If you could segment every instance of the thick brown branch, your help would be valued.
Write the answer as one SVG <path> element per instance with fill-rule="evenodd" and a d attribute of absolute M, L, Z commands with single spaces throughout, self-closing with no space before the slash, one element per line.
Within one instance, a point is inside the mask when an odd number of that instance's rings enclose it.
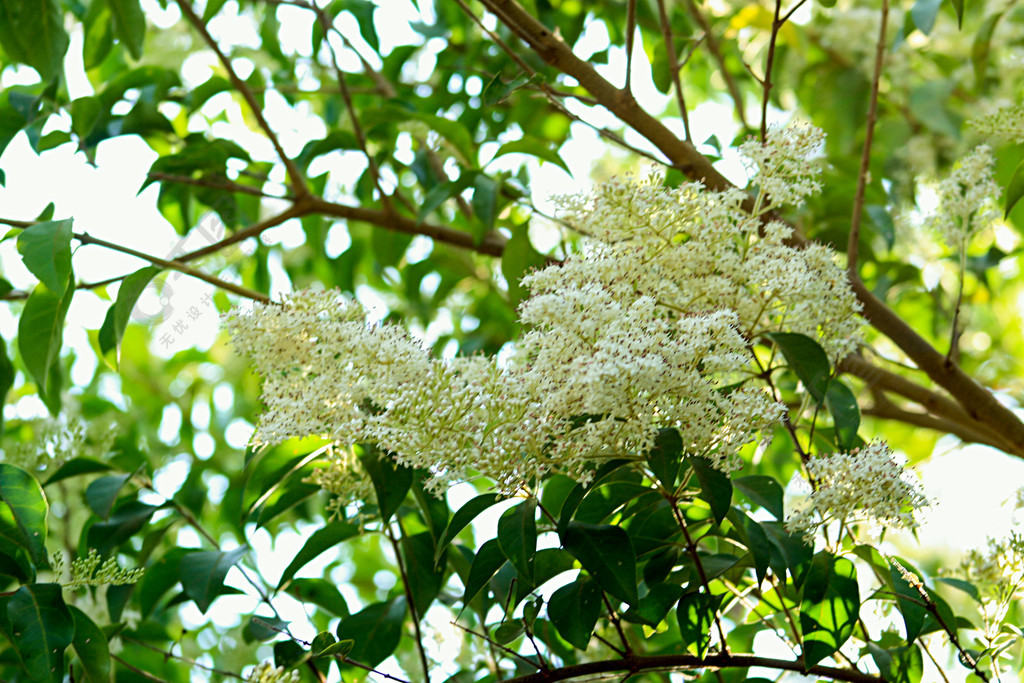
<path fill-rule="evenodd" d="M 992 438 L 986 433 L 974 430 L 962 424 L 930 415 L 925 413 L 905 410 L 882 396 L 878 395 L 873 405 L 862 408 L 862 414 L 873 417 L 901 422 L 906 424 L 933 430 L 942 433 L 947 433 L 955 435 L 965 442 L 983 444 L 1002 450 L 1007 450 L 1007 445 L 1004 441 Z"/>
<path fill-rule="evenodd" d="M 742 654 L 712 654 L 702 659 L 692 655 L 676 654 L 677 655 L 634 656 L 562 667 L 507 679 L 504 683 L 549 683 L 583 677 L 592 677 L 600 674 L 614 672 L 626 672 L 634 674 L 646 671 L 680 671 L 709 668 L 714 669 L 758 667 L 812 674 L 834 680 L 855 683 L 884 683 L 885 679 L 880 676 L 852 670 L 818 665 L 805 670 L 803 662 Z"/>

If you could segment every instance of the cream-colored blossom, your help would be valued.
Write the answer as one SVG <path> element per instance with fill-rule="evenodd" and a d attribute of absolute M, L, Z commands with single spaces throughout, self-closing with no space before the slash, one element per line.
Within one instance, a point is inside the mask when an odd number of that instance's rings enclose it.
<path fill-rule="evenodd" d="M 273 663 L 267 661 L 254 666 L 244 677 L 245 683 L 297 683 L 300 679 L 300 674 L 296 669 L 288 670 L 283 667 L 275 667 Z"/>
<path fill-rule="evenodd" d="M 781 205 L 800 205 L 807 196 L 821 191 L 819 158 L 823 150 L 825 135 L 821 129 L 807 124 L 794 124 L 787 126 L 772 126 L 768 128 L 764 144 L 752 138 L 740 145 L 739 152 L 746 160 L 748 168 L 752 173 L 751 181 L 759 189 L 758 207 L 761 211 Z"/>
<path fill-rule="evenodd" d="M 988 146 L 981 144 L 961 159 L 947 176 L 940 181 L 938 189 L 939 203 L 936 214 L 928 221 L 942 236 L 949 246 L 961 250 L 975 234 L 989 227 L 1000 216 L 996 203 L 1001 191 L 999 186 L 993 178 L 994 159 Z"/>
<path fill-rule="evenodd" d="M 786 528 L 792 533 L 801 533 L 810 544 L 818 529 L 832 522 L 838 522 L 844 525 L 859 521 L 868 521 L 880 527 L 916 528 L 915 512 L 929 505 L 919 485 L 894 458 L 890 447 L 883 441 L 874 441 L 864 447 L 848 453 L 837 453 L 815 457 L 807 462 L 806 469 L 813 483 L 813 490 L 802 508 L 786 520 Z"/>
<path fill-rule="evenodd" d="M 996 637 L 1011 605 L 1024 596 L 1024 535 L 1014 529 L 1006 539 L 989 538 L 985 549 L 972 549 L 961 562 L 958 570 L 954 572 L 977 587 L 981 598 L 981 610 L 985 631 L 989 638 Z"/>
<path fill-rule="evenodd" d="M 992 141 L 1024 142 L 1024 104 L 1008 104 L 991 113 L 972 119 L 967 123 L 981 135 Z"/>
<path fill-rule="evenodd" d="M 75 558 L 70 567 L 70 579 L 62 584 L 66 587 L 75 588 L 87 586 L 116 585 L 130 584 L 139 581 L 144 573 L 144 568 L 138 568 L 129 570 L 119 567 L 116 558 L 112 557 L 101 563 L 101 559 L 96 549 L 90 549 L 86 556 Z M 53 571 L 58 577 L 63 574 L 64 566 L 64 559 L 62 553 L 56 553 L 53 558 Z"/>

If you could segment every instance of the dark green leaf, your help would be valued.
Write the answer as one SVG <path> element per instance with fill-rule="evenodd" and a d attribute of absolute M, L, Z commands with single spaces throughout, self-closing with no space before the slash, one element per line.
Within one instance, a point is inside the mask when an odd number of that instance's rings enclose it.
<path fill-rule="evenodd" d="M 820 403 L 825 397 L 831 373 L 831 368 L 827 355 L 817 342 L 803 334 L 778 332 L 764 335 L 775 343 L 782 352 L 789 366 L 796 374 L 811 395 Z"/>
<path fill-rule="evenodd" d="M 215 598 L 225 593 L 224 580 L 229 570 L 249 551 L 245 546 L 228 551 L 202 551 L 191 553 L 181 558 L 179 569 L 180 579 L 186 594 L 194 601 L 201 612 L 205 613 Z"/>
<path fill-rule="evenodd" d="M 360 530 L 357 525 L 344 521 L 334 521 L 317 530 L 311 535 L 302 548 L 285 569 L 278 583 L 278 591 L 287 584 L 294 576 L 297 571 L 322 553 L 359 534 Z"/>
<path fill-rule="evenodd" d="M 32 225 L 17 236 L 17 248 L 27 269 L 45 285 L 56 298 L 62 297 L 65 293 L 71 278 L 72 271 L 70 242 L 72 237 L 72 218 L 55 221 L 48 221 Z"/>
<path fill-rule="evenodd" d="M 474 520 L 482 512 L 503 499 L 499 494 L 490 493 L 480 495 L 470 500 L 454 513 L 439 541 L 435 553 L 435 562 L 439 559 L 440 555 L 456 536 Z"/>
<path fill-rule="evenodd" d="M 366 446 L 364 454 L 360 458 L 362 465 L 370 477 L 377 497 L 377 503 L 382 521 L 387 522 L 403 502 L 411 486 L 413 478 L 413 470 L 397 464 L 394 459 L 377 448 Z"/>
<path fill-rule="evenodd" d="M 673 606 L 677 603 L 683 590 L 680 585 L 673 583 L 657 583 L 648 586 L 648 592 L 639 601 L 635 609 L 630 609 L 622 616 L 626 620 L 647 625 L 653 627 L 659 626 Z"/>
<path fill-rule="evenodd" d="M 175 547 L 171 549 L 153 564 L 147 567 L 139 583 L 139 600 L 140 610 L 143 617 L 148 617 L 157 604 L 163 594 L 180 582 L 180 565 L 182 558 L 191 553 L 200 552 L 196 549 Z"/>
<path fill-rule="evenodd" d="M 895 225 L 891 216 L 884 206 L 874 205 L 867 205 L 865 209 L 872 221 L 878 234 L 882 236 L 886 243 L 887 247 L 891 250 L 895 243 Z"/>
<path fill-rule="evenodd" d="M 490 539 L 481 545 L 473 559 L 467 580 L 465 582 L 465 590 L 462 602 L 467 605 L 488 583 L 507 561 L 498 544 L 497 539 Z"/>
<path fill-rule="evenodd" d="M 301 602 L 314 604 L 326 610 L 339 617 L 347 617 L 350 613 L 347 603 L 335 584 L 327 579 L 315 578 L 293 578 L 284 591 Z"/>
<path fill-rule="evenodd" d="M 62 480 L 86 474 L 108 471 L 112 469 L 110 465 L 94 459 L 82 456 L 70 459 L 63 464 L 51 475 L 47 479 L 43 484 L 44 487 Z"/>
<path fill-rule="evenodd" d="M 938 583 L 943 583 L 951 586 L 970 595 L 974 600 L 980 604 L 982 603 L 982 598 L 979 589 L 973 584 L 967 581 L 961 579 L 946 577 L 941 577 L 934 580 Z"/>
<path fill-rule="evenodd" d="M 814 556 L 803 585 L 800 612 L 800 623 L 803 636 L 804 664 L 808 669 L 834 653 L 851 637 L 859 615 L 860 599 L 855 566 L 848 558 L 835 556 L 827 552 L 821 552 Z"/>
<path fill-rule="evenodd" d="M 49 583 L 22 586 L 12 595 L 7 603 L 7 615 L 12 631 L 16 636 L 12 642 L 31 680 L 35 682 L 51 681 L 55 683 L 61 683 L 64 677 L 64 651 L 72 643 L 74 635 L 74 618 L 64 601 L 60 584 Z"/>
<path fill-rule="evenodd" d="M 289 622 L 274 616 L 251 616 L 243 631 L 243 640 L 247 643 L 270 640 L 275 638 L 283 632 L 288 627 Z"/>
<path fill-rule="evenodd" d="M 92 525 L 89 529 L 87 542 L 88 546 L 97 550 L 101 556 L 107 556 L 117 547 L 125 542 L 138 531 L 143 528 L 152 516 L 159 508 L 139 501 L 130 501 L 117 507 L 108 520 Z"/>
<path fill-rule="evenodd" d="M 111 11 L 114 31 L 117 37 L 127 48 L 132 57 L 137 60 L 141 58 L 146 26 L 145 16 L 141 8 L 139 0 L 107 0 Z"/>
<path fill-rule="evenodd" d="M 91 683 L 109 683 L 111 671 L 111 661 L 107 636 L 103 632 L 83 611 L 76 607 L 68 606 L 73 617 L 74 627 L 73 647 L 82 663 L 82 668 L 75 679 Z"/>
<path fill-rule="evenodd" d="M 648 455 L 648 465 L 651 471 L 666 488 L 670 490 L 674 489 L 682 461 L 682 454 L 683 444 L 678 430 L 671 428 L 659 429 L 654 446 Z"/>
<path fill-rule="evenodd" d="M 581 574 L 574 581 L 559 588 L 551 596 L 548 602 L 548 617 L 563 638 L 581 651 L 586 649 L 601 612 L 602 605 L 601 592 L 596 583 L 588 576 Z"/>
<path fill-rule="evenodd" d="M 397 647 L 402 633 L 402 626 L 406 612 L 406 601 L 404 597 L 399 597 L 386 602 L 372 604 L 359 612 L 341 620 L 336 631 L 338 641 L 353 640 L 355 644 L 347 657 L 368 666 L 375 667 L 392 654 Z"/>
<path fill-rule="evenodd" d="M 0 500 L 3 504 L 0 508 L 0 514 L 4 522 L 11 523 L 16 530 L 17 545 L 26 550 L 37 568 L 47 568 L 48 564 L 46 548 L 47 526 L 46 520 L 48 505 L 39 482 L 29 473 L 22 469 L 6 463 L 0 463 Z"/>
<path fill-rule="evenodd" d="M 709 504 L 716 522 L 721 523 L 728 513 L 731 506 L 733 487 L 728 475 L 714 467 L 710 459 L 696 457 L 688 457 L 687 459 L 694 471 L 701 486 L 701 498 Z"/>
<path fill-rule="evenodd" d="M 576 484 L 566 497 L 563 503 L 558 524 L 560 530 L 565 528 L 576 513 L 581 503 L 588 493 L 594 490 L 610 477 L 622 468 L 632 464 L 629 460 L 610 460 L 601 465 L 588 485 Z"/>
<path fill-rule="evenodd" d="M 535 516 L 537 507 L 536 498 L 529 498 L 504 512 L 498 522 L 497 537 L 498 543 L 503 553 L 516 569 L 522 579 L 532 584 L 534 580 L 534 559 L 536 552 L 537 533 Z"/>
<path fill-rule="evenodd" d="M 860 413 L 856 398 L 852 391 L 844 384 L 837 380 L 833 380 L 828 385 L 825 401 L 833 420 L 837 445 L 840 450 L 851 451 L 857 444 L 857 434 L 860 424 Z"/>
<path fill-rule="evenodd" d="M 618 599 L 634 606 L 638 603 L 636 561 L 634 549 L 626 531 L 617 526 L 589 524 L 571 520 L 559 534 L 563 545 L 597 581 L 604 590 Z"/>
<path fill-rule="evenodd" d="M 921 592 L 906 579 L 900 569 L 890 561 L 890 575 L 900 613 L 903 615 L 906 633 L 906 642 L 911 643 L 921 634 L 928 614 Z M 902 560 L 898 560 L 908 572 L 913 575 L 915 580 L 920 580 L 920 575 L 912 565 Z"/>
<path fill-rule="evenodd" d="M 499 187 L 498 182 L 483 173 L 477 173 L 474 183 L 474 188 L 471 203 L 474 213 L 488 231 L 493 229 L 496 216 L 497 196 Z"/>
<path fill-rule="evenodd" d="M 920 683 L 923 676 L 923 656 L 919 646 L 915 644 L 885 649 L 869 641 L 867 648 L 881 675 L 890 683 Z"/>
<path fill-rule="evenodd" d="M 735 488 L 773 515 L 778 521 L 784 521 L 783 490 L 778 481 L 771 477 L 763 475 L 753 475 L 733 479 L 732 483 Z"/>
<path fill-rule="evenodd" d="M 402 536 L 401 546 L 408 578 L 408 587 L 417 614 L 422 618 L 442 588 L 445 574 L 445 563 L 438 564 L 434 563 L 434 539 L 428 531 L 410 536 Z"/>
<path fill-rule="evenodd" d="M 116 501 L 125 483 L 129 481 L 133 475 L 129 473 L 121 475 L 113 475 L 99 478 L 90 483 L 86 489 L 85 495 L 87 504 L 97 516 L 104 520 L 108 519 Z"/>
<path fill-rule="evenodd" d="M 677 606 L 677 620 L 679 625 L 682 641 L 685 645 L 688 652 L 702 658 L 706 655 L 711 641 L 711 630 L 721 599 L 702 592 L 692 592 L 683 595 Z"/>
<path fill-rule="evenodd" d="M 7 351 L 7 343 L 0 337 L 0 433 L 3 433 L 3 408 L 6 403 L 7 396 L 14 382 L 15 376 L 15 369 Z"/>
<path fill-rule="evenodd" d="M 956 13 L 958 21 L 958 28 L 962 28 L 963 18 L 964 14 L 965 0 L 951 0 L 951 1 Z"/>

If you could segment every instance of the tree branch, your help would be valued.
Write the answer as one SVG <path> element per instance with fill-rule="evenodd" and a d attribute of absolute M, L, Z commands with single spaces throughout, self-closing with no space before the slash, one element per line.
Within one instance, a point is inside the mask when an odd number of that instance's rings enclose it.
<path fill-rule="evenodd" d="M 826 677 L 831 680 L 855 683 L 885 683 L 884 677 L 852 670 L 818 665 L 805 669 L 803 662 L 742 654 L 722 654 L 711 654 L 702 659 L 692 655 L 684 654 L 645 656 L 629 656 L 619 659 L 583 663 L 506 679 L 503 683 L 548 683 L 612 672 L 625 672 L 632 674 L 648 671 L 676 671 L 709 668 L 717 669 L 759 667 L 810 674 Z"/>
<path fill-rule="evenodd" d="M 196 14 L 191 5 L 191 0 L 175 0 L 183 15 L 196 30 L 222 63 L 233 86 L 246 102 L 254 118 L 273 145 L 288 174 L 293 194 L 298 198 L 310 194 L 303 175 L 297 165 L 285 152 L 276 133 L 270 126 L 263 114 L 263 108 L 257 103 L 254 95 L 245 82 L 239 77 L 227 55 L 223 52 L 211 35 L 200 17 Z"/>

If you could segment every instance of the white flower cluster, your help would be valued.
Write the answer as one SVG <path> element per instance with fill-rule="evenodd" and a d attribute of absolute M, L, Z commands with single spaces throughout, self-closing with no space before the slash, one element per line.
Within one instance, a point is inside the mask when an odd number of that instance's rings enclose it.
<path fill-rule="evenodd" d="M 802 533 L 807 543 L 811 543 L 818 529 L 832 522 L 838 522 L 844 525 L 859 521 L 868 521 L 880 527 L 916 528 L 915 512 L 930 505 L 917 482 L 912 480 L 902 465 L 895 461 L 890 447 L 883 441 L 873 441 L 862 449 L 812 458 L 805 466 L 814 484 L 813 490 L 802 509 L 787 519 L 786 528 L 792 533 Z"/>
<path fill-rule="evenodd" d="M 1017 143 L 1024 142 L 1024 104 L 1012 104 L 1000 108 L 992 113 L 972 119 L 969 123 L 978 133 L 992 140 L 1004 140 Z"/>
<path fill-rule="evenodd" d="M 768 129 L 764 144 L 755 139 L 748 140 L 739 147 L 740 154 L 745 157 L 748 170 L 753 172 L 751 180 L 758 188 L 759 193 L 757 205 L 761 211 L 786 204 L 797 206 L 808 196 L 821 191 L 820 170 L 816 158 L 821 155 L 824 147 L 824 132 L 819 128 L 806 124 L 796 124 L 784 127 L 772 126 Z"/>
<path fill-rule="evenodd" d="M 253 444 L 275 444 L 289 438 L 320 435 L 342 446 L 363 442 L 375 443 L 404 465 L 430 470 L 434 488 L 482 475 L 509 493 L 552 470 L 586 482 L 595 459 L 620 457 L 642 460 L 660 428 L 678 428 L 688 455 L 709 457 L 723 472 L 741 467 L 740 450 L 768 431 L 785 410 L 753 383 L 750 343 L 768 331 L 800 332 L 818 340 L 834 359 L 855 349 L 862 322 L 844 273 L 827 248 L 813 244 L 801 249 L 786 245 L 791 230 L 776 221 L 767 225 L 742 209 L 743 191 L 712 192 L 697 183 L 666 190 L 659 175 L 613 180 L 589 194 L 561 199 L 568 221 L 595 240 L 561 264 L 532 273 L 522 281 L 532 294 L 519 311 L 528 330 L 505 365 L 478 356 L 438 362 L 400 327 L 367 325 L 362 308 L 332 292 L 301 292 L 280 305 L 268 304 L 229 314 L 226 323 L 237 348 L 251 357 L 264 377 L 264 411 Z M 773 130 L 766 146 L 756 145 L 757 182 L 773 199 L 795 201 L 817 188 L 810 159 L 820 149 L 821 133 L 801 127 L 794 132 Z M 342 450 L 312 479 L 331 490 L 355 486 L 362 475 Z"/>
<path fill-rule="evenodd" d="M 939 183 L 939 202 L 938 213 L 932 217 L 930 222 L 951 248 L 962 249 L 973 235 L 989 227 L 1000 215 L 996 203 L 1001 191 L 999 186 L 993 178 L 994 159 L 988 146 L 982 145 L 977 147 L 959 161 L 956 167 Z"/>
<path fill-rule="evenodd" d="M 118 567 L 116 558 L 112 557 L 101 563 L 100 557 L 96 549 L 90 549 L 86 557 L 80 557 L 73 560 L 70 568 L 71 576 L 69 581 L 63 585 L 70 588 L 89 586 L 112 585 L 121 585 L 135 583 L 140 580 L 144 572 L 144 568 L 138 568 L 130 570 Z M 64 559 L 62 554 L 58 553 L 53 556 L 53 571 L 58 576 L 63 573 L 64 565 Z"/>
<path fill-rule="evenodd" d="M 243 678 L 246 683 L 297 683 L 300 679 L 300 673 L 296 670 L 287 670 L 283 667 L 275 667 L 272 662 L 267 661 L 254 666 L 252 670 Z"/>

